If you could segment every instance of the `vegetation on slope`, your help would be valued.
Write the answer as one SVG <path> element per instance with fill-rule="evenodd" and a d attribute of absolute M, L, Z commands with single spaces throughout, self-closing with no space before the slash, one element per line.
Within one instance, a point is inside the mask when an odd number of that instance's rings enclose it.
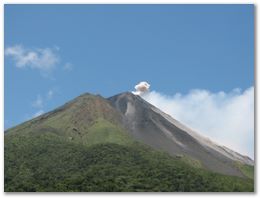
<path fill-rule="evenodd" d="M 94 96 L 89 94 L 85 94 L 53 111 L 43 115 L 9 130 L 5 134 L 5 151 L 4 155 L 5 163 L 5 192 L 27 191 L 56 191 L 60 192 L 77 191 L 175 191 L 254 191 L 254 181 L 249 179 L 227 176 L 210 172 L 203 169 L 199 161 L 187 156 L 181 155 L 174 158 L 165 153 L 157 151 L 134 141 L 125 130 L 121 123 L 122 119 L 121 115 L 99 96 Z M 245 175 L 249 176 L 250 169 L 243 166 L 239 166 Z"/>
<path fill-rule="evenodd" d="M 254 179 L 254 166 L 246 165 L 248 164 L 243 164 L 239 162 L 237 162 L 236 165 L 246 177 L 253 179 Z"/>
<path fill-rule="evenodd" d="M 109 122 L 103 119 L 97 119 L 97 121 L 87 130 L 88 132 L 82 137 L 83 141 L 84 144 L 88 145 L 92 145 L 106 142 L 109 143 L 115 143 L 125 145 L 133 142 L 133 139 L 121 128 L 117 126 L 116 126 Z"/>
<path fill-rule="evenodd" d="M 178 158 L 174 158 L 164 153 L 152 150 L 150 147 L 144 146 L 138 143 L 131 143 L 123 145 L 107 142 L 91 145 L 86 145 L 63 139 L 55 133 L 46 132 L 42 133 L 34 133 L 29 136 L 25 135 L 17 135 L 5 134 L 5 191 L 9 192 L 18 191 L 60 191 L 58 192 L 76 191 L 175 191 L 253 191 L 253 180 L 221 175 L 207 171 L 203 169 L 193 167 Z"/>

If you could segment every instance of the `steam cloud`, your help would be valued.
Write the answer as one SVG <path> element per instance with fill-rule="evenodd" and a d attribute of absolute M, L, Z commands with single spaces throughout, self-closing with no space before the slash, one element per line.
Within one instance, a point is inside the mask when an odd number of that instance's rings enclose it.
<path fill-rule="evenodd" d="M 172 96 L 168 96 L 155 91 L 148 92 L 146 88 L 146 94 L 138 94 L 144 99 L 181 122 L 205 136 L 208 137 L 219 144 L 226 146 L 238 152 L 249 156 L 254 159 L 254 87 L 251 87 L 242 92 L 240 89 L 235 89 L 228 93 L 222 92 L 213 93 L 207 90 L 195 89 L 186 94 L 177 93 Z M 143 93 L 139 88 L 140 82 L 136 87 L 137 93 Z"/>
<path fill-rule="evenodd" d="M 149 91 L 150 84 L 144 81 L 141 82 L 135 86 L 136 91 L 131 92 L 136 95 L 143 95 L 141 94 L 145 93 Z"/>

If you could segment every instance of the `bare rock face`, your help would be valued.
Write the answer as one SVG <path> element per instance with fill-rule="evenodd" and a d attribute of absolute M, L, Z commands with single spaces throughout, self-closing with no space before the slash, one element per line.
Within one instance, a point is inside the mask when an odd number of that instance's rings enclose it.
<path fill-rule="evenodd" d="M 215 172 L 230 175 L 242 176 L 242 174 L 235 165 L 236 160 L 237 161 L 244 164 L 252 165 L 255 163 L 249 157 L 240 155 L 240 154 L 225 147 L 220 146 L 208 139 L 202 136 L 191 129 L 185 126 L 170 116 L 166 114 L 154 106 L 144 100 L 140 96 L 127 92 L 108 98 L 110 104 L 118 110 L 123 116 L 123 123 L 133 137 L 138 140 L 157 149 L 165 151 L 174 156 L 186 155 L 200 161 L 205 168 Z"/>

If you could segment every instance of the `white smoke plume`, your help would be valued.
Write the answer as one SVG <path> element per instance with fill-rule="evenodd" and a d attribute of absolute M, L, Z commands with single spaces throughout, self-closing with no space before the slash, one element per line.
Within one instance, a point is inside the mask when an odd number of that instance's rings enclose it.
<path fill-rule="evenodd" d="M 147 82 L 143 81 L 139 83 L 135 86 L 136 91 L 131 92 L 136 95 L 142 95 L 143 93 L 147 93 L 149 90 L 150 84 Z"/>
<path fill-rule="evenodd" d="M 200 89 L 192 90 L 186 94 L 177 93 L 172 96 L 168 96 L 155 91 L 147 92 L 144 94 L 139 95 L 144 99 L 181 122 L 191 128 L 221 145 L 226 146 L 238 152 L 249 156 L 254 159 L 254 87 L 251 87 L 242 92 L 240 89 L 235 89 L 228 93 L 222 92 L 213 93 L 209 91 Z M 139 89 L 136 89 L 138 93 Z"/>

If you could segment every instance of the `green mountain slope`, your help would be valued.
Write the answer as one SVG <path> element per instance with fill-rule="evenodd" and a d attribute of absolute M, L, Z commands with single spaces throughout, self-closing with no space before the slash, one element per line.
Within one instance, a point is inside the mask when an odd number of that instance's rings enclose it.
<path fill-rule="evenodd" d="M 207 171 L 203 169 L 193 167 L 178 158 L 174 158 L 164 153 L 153 150 L 138 143 L 134 143 L 127 145 L 123 145 L 112 143 L 97 144 L 90 146 L 74 143 L 67 141 L 62 141 L 57 135 L 50 133 L 46 133 L 29 137 L 22 136 L 18 138 L 6 138 L 5 157 L 5 191 L 9 192 L 18 191 L 104 191 L 206 191 L 253 191 L 253 180 L 221 175 Z"/>
<path fill-rule="evenodd" d="M 236 161 L 236 166 L 240 169 L 245 176 L 249 178 L 254 179 L 254 167 L 249 165 L 244 164 L 237 162 Z"/>
<path fill-rule="evenodd" d="M 217 191 L 237 191 L 252 192 L 254 189 L 254 181 L 249 178 L 243 178 L 218 174 L 203 169 L 199 161 L 193 159 L 187 156 L 179 156 L 173 157 L 163 152 L 157 151 L 133 139 L 126 130 L 122 124 L 122 115 L 109 105 L 107 101 L 101 97 L 85 94 L 57 109 L 9 130 L 5 134 L 4 166 L 5 191 L 10 192 L 38 191 L 57 192 L 80 191 L 86 192 L 91 191 L 128 191 Z"/>

